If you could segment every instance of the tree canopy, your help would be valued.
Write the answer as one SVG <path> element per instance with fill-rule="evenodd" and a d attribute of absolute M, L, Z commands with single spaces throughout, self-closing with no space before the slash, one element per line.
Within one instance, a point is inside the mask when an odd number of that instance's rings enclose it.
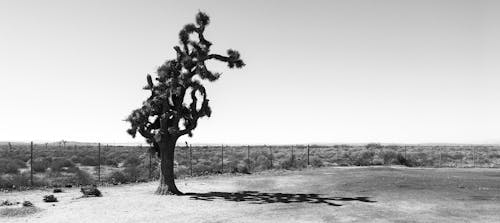
<path fill-rule="evenodd" d="M 150 91 L 151 95 L 140 108 L 133 110 L 126 120 L 131 125 L 127 132 L 134 137 L 138 133 L 144 137 L 148 143 L 152 144 L 155 152 L 159 150 L 158 143 L 168 139 L 175 139 L 186 134 L 192 137 L 192 132 L 197 126 L 199 118 L 212 115 L 206 90 L 202 83 L 203 80 L 217 81 L 222 73 L 210 71 L 205 63 L 210 60 L 215 60 L 227 63 L 229 68 L 240 68 L 245 66 L 238 51 L 229 48 L 226 55 L 214 54 L 210 53 L 211 42 L 206 39 L 204 35 L 205 28 L 210 24 L 210 17 L 201 11 L 196 16 L 196 24 L 191 23 L 184 26 L 179 33 L 180 44 L 173 48 L 178 56 L 174 59 L 168 60 L 157 69 L 155 79 L 148 73 L 147 78 L 147 84 L 144 89 Z"/>

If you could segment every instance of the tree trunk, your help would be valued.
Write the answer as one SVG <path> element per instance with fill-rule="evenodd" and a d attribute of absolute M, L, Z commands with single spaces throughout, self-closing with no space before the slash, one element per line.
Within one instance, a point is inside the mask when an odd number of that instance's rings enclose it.
<path fill-rule="evenodd" d="M 174 175 L 174 157 L 175 147 L 177 139 L 169 137 L 161 140 L 163 141 L 159 144 L 160 148 L 159 153 L 160 151 L 160 161 L 161 159 L 160 167 L 160 184 L 155 194 L 164 195 L 182 195 L 183 193 L 179 191 L 175 184 Z"/>

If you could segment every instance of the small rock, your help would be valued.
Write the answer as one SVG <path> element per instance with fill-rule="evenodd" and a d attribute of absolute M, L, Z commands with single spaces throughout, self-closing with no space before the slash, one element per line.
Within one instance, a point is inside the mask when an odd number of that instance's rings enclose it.
<path fill-rule="evenodd" d="M 86 186 L 81 188 L 81 192 L 83 193 L 84 197 L 91 197 L 89 196 L 101 197 L 102 195 L 102 193 L 98 190 L 96 185 L 91 185 L 93 186 Z"/>
<path fill-rule="evenodd" d="M 58 202 L 57 198 L 53 195 L 45 195 L 43 199 L 44 202 Z"/>
<path fill-rule="evenodd" d="M 11 206 L 15 204 L 13 203 L 8 200 L 5 200 L 1 202 L 0 205 L 1 206 Z"/>
<path fill-rule="evenodd" d="M 32 202 L 28 201 L 24 201 L 22 205 L 25 207 L 33 207 L 34 206 Z"/>

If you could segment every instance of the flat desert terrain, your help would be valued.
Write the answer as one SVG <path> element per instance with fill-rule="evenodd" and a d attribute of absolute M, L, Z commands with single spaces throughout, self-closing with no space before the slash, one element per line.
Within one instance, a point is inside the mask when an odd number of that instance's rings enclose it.
<path fill-rule="evenodd" d="M 43 195 L 51 194 L 51 190 L 38 190 L 4 193 L 0 194 L 0 200 L 20 201 L 29 200 L 38 208 L 36 213 L 25 216 L 5 216 L 6 213 L 12 213 L 12 209 L 21 207 L 0 207 L 0 222 L 6 223 L 29 222 L 52 223 L 139 222 L 500 222 L 500 169 L 487 169 L 409 168 L 397 166 L 379 166 L 377 167 L 336 167 L 305 169 L 298 171 L 272 171 L 249 175 L 223 175 L 189 178 L 176 180 L 178 187 L 187 194 L 183 196 L 159 196 L 153 194 L 157 186 L 157 182 L 124 185 L 109 187 L 99 187 L 104 197 L 82 198 L 78 188 L 64 189 L 64 192 L 55 194 L 60 201 L 56 203 L 44 203 L 42 199 Z"/>

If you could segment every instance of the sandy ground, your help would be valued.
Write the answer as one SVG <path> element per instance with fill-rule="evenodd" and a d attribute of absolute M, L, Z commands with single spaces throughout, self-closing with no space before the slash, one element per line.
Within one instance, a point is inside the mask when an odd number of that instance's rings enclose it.
<path fill-rule="evenodd" d="M 329 168 L 309 169 L 300 171 L 272 172 L 240 176 L 215 176 L 184 179 L 176 181 L 180 190 L 191 193 L 184 196 L 158 196 L 153 194 L 157 184 L 156 182 L 100 188 L 104 196 L 97 198 L 77 198 L 82 195 L 76 187 L 57 194 L 60 203 L 42 203 L 42 196 L 52 192 L 41 190 L 5 193 L 0 194 L 0 200 L 22 201 L 29 200 L 42 210 L 38 213 L 25 217 L 0 217 L 0 222 L 6 223 L 15 222 L 59 222 L 70 223 L 89 222 L 234 222 L 500 222 L 500 170 L 490 169 L 422 169 L 398 167 L 385 167 L 341 168 Z"/>

